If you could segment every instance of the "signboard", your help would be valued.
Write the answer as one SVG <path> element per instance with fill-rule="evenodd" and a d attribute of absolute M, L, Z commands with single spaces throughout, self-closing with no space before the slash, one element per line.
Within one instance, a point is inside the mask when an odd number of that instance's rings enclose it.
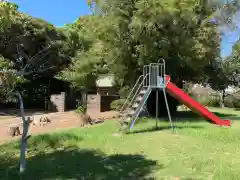
<path fill-rule="evenodd" d="M 96 82 L 96 86 L 99 87 L 113 87 L 114 85 L 114 75 L 110 74 L 105 74 L 107 75 L 101 75 L 97 78 Z"/>

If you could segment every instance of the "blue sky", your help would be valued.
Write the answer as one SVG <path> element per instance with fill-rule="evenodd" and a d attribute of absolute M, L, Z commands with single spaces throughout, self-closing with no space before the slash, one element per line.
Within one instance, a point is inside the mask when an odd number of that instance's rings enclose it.
<path fill-rule="evenodd" d="M 221 54 L 224 58 L 225 57 L 231 54 L 232 48 L 232 46 L 239 38 L 240 40 L 239 33 L 238 31 L 234 31 L 226 35 L 222 38 L 221 47 Z"/>
<path fill-rule="evenodd" d="M 9 0 L 9 2 L 13 2 L 19 5 L 19 10 L 32 16 L 35 17 L 41 18 L 57 26 L 62 26 L 65 24 L 73 22 L 75 20 L 81 15 L 89 14 L 90 12 L 87 5 L 84 0 Z"/>
<path fill-rule="evenodd" d="M 42 18 L 43 19 L 55 25 L 56 26 L 62 26 L 65 24 L 71 23 L 75 21 L 80 15 L 85 15 L 90 13 L 90 12 L 87 5 L 84 0 L 10 0 L 8 1 L 13 2 L 19 5 L 19 10 L 28 14 L 34 17 Z M 235 31 L 228 34 L 222 38 L 221 47 L 221 54 L 222 56 L 226 56 L 230 54 L 231 52 L 232 46 L 239 38 L 239 32 Z"/>

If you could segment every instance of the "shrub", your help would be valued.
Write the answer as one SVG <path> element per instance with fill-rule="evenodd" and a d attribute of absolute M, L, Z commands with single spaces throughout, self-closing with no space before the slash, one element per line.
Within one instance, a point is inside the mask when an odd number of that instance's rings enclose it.
<path fill-rule="evenodd" d="M 78 114 L 85 114 L 86 112 L 86 106 L 85 105 L 81 105 L 76 108 L 78 109 L 75 109 L 75 112 Z"/>
<path fill-rule="evenodd" d="M 236 95 L 234 97 L 234 108 L 240 108 L 240 94 Z"/>
<path fill-rule="evenodd" d="M 128 98 L 126 97 L 130 94 L 129 93 L 131 90 L 129 86 L 125 86 L 123 87 L 119 90 L 119 94 L 121 99 Z"/>
<path fill-rule="evenodd" d="M 226 97 L 225 96 L 224 103 L 225 107 L 234 108 L 234 97 L 230 95 Z"/>
<path fill-rule="evenodd" d="M 209 98 L 208 94 L 193 94 L 191 95 L 193 99 L 199 103 L 204 106 L 208 105 L 210 101 L 210 96 Z"/>
<path fill-rule="evenodd" d="M 220 107 L 221 101 L 220 96 L 212 96 L 210 97 L 210 101 L 208 105 L 208 106 L 215 107 Z"/>
<path fill-rule="evenodd" d="M 204 93 L 195 93 L 191 92 L 193 93 L 189 94 L 193 99 L 199 103 L 204 106 L 219 107 L 220 105 L 220 96 L 212 94 Z"/>
<path fill-rule="evenodd" d="M 240 108 L 240 92 L 236 93 L 235 93 L 231 95 L 229 95 L 226 97 L 225 98 L 224 103 L 225 107 L 234 108 Z"/>
<path fill-rule="evenodd" d="M 119 100 L 114 100 L 110 105 L 111 109 L 116 111 L 120 111 L 125 101 L 125 99 L 117 99 Z"/>

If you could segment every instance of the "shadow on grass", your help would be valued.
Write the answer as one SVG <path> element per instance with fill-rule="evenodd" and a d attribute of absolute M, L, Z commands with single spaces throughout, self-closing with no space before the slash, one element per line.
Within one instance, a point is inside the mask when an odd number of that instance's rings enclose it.
<path fill-rule="evenodd" d="M 198 114 L 192 111 L 179 111 L 174 114 L 171 114 L 173 122 L 203 122 L 204 120 L 204 118 Z M 238 120 L 239 119 L 240 121 L 240 116 L 238 116 L 235 114 L 226 113 L 212 112 L 214 114 L 219 117 L 219 118 L 224 119 Z M 150 119 L 155 121 L 155 118 L 153 117 L 143 117 L 141 121 L 136 121 L 136 124 L 140 122 L 140 123 L 142 122 L 144 123 L 150 120 Z M 161 120 L 167 122 L 169 121 L 169 118 L 165 116 L 166 117 L 160 117 Z"/>
<path fill-rule="evenodd" d="M 0 146 L 1 151 L 0 154 L 0 179 L 7 180 L 21 179 L 25 180 L 50 179 L 58 179 L 95 180 L 105 179 L 103 180 L 124 179 L 131 179 L 152 180 L 150 174 L 154 168 L 163 169 L 164 165 L 157 165 L 156 161 L 149 160 L 140 155 L 127 155 L 117 154 L 108 156 L 100 151 L 86 150 L 81 150 L 76 146 L 84 137 L 78 133 L 70 132 L 58 132 L 60 133 L 47 134 L 34 136 L 28 140 L 28 150 L 27 169 L 26 173 L 20 176 L 18 172 L 19 170 L 19 142 L 16 141 Z"/>
<path fill-rule="evenodd" d="M 42 179 L 57 179 L 96 180 L 105 179 L 103 180 L 126 179 L 132 179 L 151 180 L 154 178 L 148 177 L 154 168 L 163 169 L 164 167 L 163 165 L 159 165 L 154 161 L 145 159 L 142 155 L 120 155 L 122 154 L 108 156 L 103 153 L 98 151 L 84 150 L 78 150 L 74 147 L 63 150 L 55 151 L 51 153 L 43 154 L 38 154 L 32 157 L 27 160 L 27 172 L 23 175 L 19 176 L 17 172 L 18 168 L 16 166 L 12 166 L 12 163 L 17 160 L 11 160 L 11 164 L 7 161 L 1 161 L 0 166 L 2 173 L 0 170 L 0 179 L 8 180 L 19 179 L 29 180 Z"/>
<path fill-rule="evenodd" d="M 28 138 L 27 143 L 29 148 L 30 146 L 31 150 L 42 151 L 40 150 L 45 150 L 45 148 L 58 148 L 63 146 L 67 142 L 70 144 L 78 143 L 79 141 L 83 140 L 83 137 L 75 133 L 67 132 L 56 132 L 58 133 L 48 134 L 44 134 L 33 136 L 29 135 L 29 140 Z M 18 140 L 13 141 L 0 145 L 0 149 L 7 152 L 11 151 L 12 152 L 17 150 L 18 151 L 19 150 L 21 138 Z"/>
<path fill-rule="evenodd" d="M 135 134 L 144 133 L 153 132 L 165 130 L 171 130 L 171 126 L 170 125 L 168 126 L 165 125 L 163 126 L 155 128 L 157 127 L 152 127 L 145 129 L 137 130 L 127 133 L 130 134 Z M 186 128 L 201 129 L 205 127 L 198 125 L 200 126 L 196 125 L 190 125 L 186 126 L 174 126 L 174 130 L 177 129 L 188 129 Z"/>
<path fill-rule="evenodd" d="M 181 120 L 181 119 L 185 120 L 183 119 L 189 119 L 191 121 L 202 121 L 203 119 L 200 115 L 192 111 L 179 111 L 181 112 L 177 112 L 174 116 L 176 118 Z M 220 118 L 224 118 L 239 117 L 235 114 L 225 113 L 213 112 L 215 111 L 211 112 Z"/>
<path fill-rule="evenodd" d="M 213 123 L 210 121 L 206 120 L 198 114 L 194 112 L 190 111 L 178 111 L 172 118 L 173 124 L 176 123 L 178 123 L 178 125 L 174 125 L 174 129 L 190 129 L 188 128 L 197 129 L 201 129 L 205 127 L 202 127 L 204 126 L 191 124 L 191 122 L 201 122 L 208 121 L 209 123 Z M 147 128 L 138 130 L 134 130 L 128 133 L 129 134 L 134 134 L 141 133 L 158 131 L 167 130 L 167 129 L 171 130 L 171 126 L 169 125 L 164 125 L 162 126 L 157 128 L 152 126 Z M 239 120 L 240 120 L 240 116 L 238 116 L 235 114 L 226 113 L 212 112 L 214 114 L 220 118 L 222 119 Z M 145 117 L 141 119 L 137 121 L 136 121 L 135 125 L 140 124 L 144 125 L 146 123 L 149 121 L 153 120 L 153 121 L 157 120 L 155 118 L 151 118 Z M 169 121 L 168 117 L 162 117 L 164 118 L 160 118 L 160 121 L 165 122 L 169 122 Z M 187 122 L 187 126 L 183 124 Z M 180 124 L 183 123 L 182 125 Z"/>
<path fill-rule="evenodd" d="M 174 122 L 199 122 L 204 121 L 204 118 L 197 113 L 192 111 L 179 111 L 171 115 L 172 117 Z M 216 115 L 217 116 L 222 119 L 227 119 L 225 118 L 232 120 L 240 120 L 240 116 L 235 115 L 237 114 L 225 113 L 221 113 L 212 111 L 212 113 Z M 169 121 L 168 117 L 164 116 L 166 117 L 158 117 L 164 121 Z M 155 120 L 155 117 L 151 117 L 143 116 L 144 119 L 150 119 Z"/>

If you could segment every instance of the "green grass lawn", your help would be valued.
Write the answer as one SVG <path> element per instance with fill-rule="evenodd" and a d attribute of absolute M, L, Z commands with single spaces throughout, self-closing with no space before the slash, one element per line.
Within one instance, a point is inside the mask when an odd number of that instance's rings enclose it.
<path fill-rule="evenodd" d="M 19 179 L 28 180 L 89 180 L 98 180 L 102 179 L 115 180 L 121 179 L 128 180 L 149 180 L 158 179 L 169 180 L 173 179 L 188 180 L 209 180 L 213 179 L 220 180 L 235 180 L 240 179 L 240 112 L 229 109 L 220 110 L 216 109 L 210 109 L 219 115 L 232 120 L 232 127 L 228 128 L 223 128 L 212 125 L 199 118 L 193 116 L 187 121 L 175 123 L 175 133 L 172 134 L 168 123 L 160 122 L 158 131 L 154 130 L 155 126 L 155 120 L 140 119 L 134 127 L 133 133 L 128 134 L 120 137 L 116 137 L 112 135 L 117 129 L 118 125 L 115 121 L 109 121 L 103 124 L 87 128 L 72 129 L 65 131 L 55 133 L 36 136 L 29 139 L 28 151 L 27 170 L 26 175 L 18 176 L 19 144 L 16 142 L 0 146 L 0 180 L 15 180 Z M 183 114 L 181 119 L 185 119 L 189 114 Z"/>

